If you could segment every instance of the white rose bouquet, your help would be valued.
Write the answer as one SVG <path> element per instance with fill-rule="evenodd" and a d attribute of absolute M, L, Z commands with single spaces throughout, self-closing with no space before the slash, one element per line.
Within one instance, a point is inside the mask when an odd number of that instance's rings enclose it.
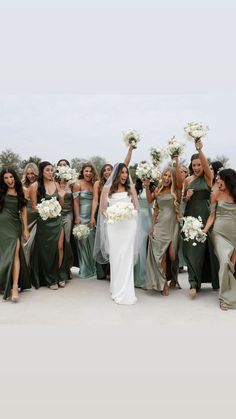
<path fill-rule="evenodd" d="M 56 197 L 52 197 L 52 198 L 48 200 L 42 199 L 41 202 L 36 207 L 38 210 L 40 216 L 44 221 L 48 219 L 56 218 L 59 216 L 61 216 L 61 209 L 62 209 L 60 204 L 57 200 Z"/>
<path fill-rule="evenodd" d="M 68 166 L 57 166 L 54 174 L 56 179 L 67 182 L 69 182 L 69 184 L 75 183 L 77 181 L 78 177 L 78 175 L 75 169 L 73 169 Z"/>
<path fill-rule="evenodd" d="M 91 230 L 88 226 L 89 225 L 83 224 L 78 224 L 73 227 L 73 231 L 72 232 L 75 238 L 78 240 L 86 239 L 89 235 Z"/>
<path fill-rule="evenodd" d="M 178 156 L 182 154 L 185 146 L 185 144 L 174 136 L 168 141 L 168 144 L 164 151 L 165 156 L 173 158 L 174 156 Z"/>
<path fill-rule="evenodd" d="M 150 152 L 151 160 L 152 158 L 152 163 L 155 165 L 159 165 L 161 161 L 163 158 L 163 150 L 159 148 L 152 147 Z"/>
<path fill-rule="evenodd" d="M 159 180 L 161 177 L 161 173 L 158 168 L 158 167 L 151 163 L 138 163 L 136 171 L 136 176 L 141 179 L 143 180 L 147 179 L 152 180 Z"/>
<path fill-rule="evenodd" d="M 209 127 L 204 125 L 201 123 L 193 122 L 189 122 L 184 129 L 185 133 L 187 134 L 187 138 L 190 140 L 194 140 L 195 142 L 204 137 L 208 133 L 209 129 Z"/>
<path fill-rule="evenodd" d="M 112 224 L 126 220 L 137 216 L 137 210 L 135 210 L 134 205 L 131 203 L 119 202 L 119 203 L 112 205 L 107 208 L 107 223 Z"/>
<path fill-rule="evenodd" d="M 200 216 L 197 218 L 190 216 L 186 216 L 188 217 L 183 217 L 183 220 L 184 224 L 182 228 L 182 232 L 184 236 L 184 241 L 188 241 L 192 240 L 193 242 L 193 246 L 197 246 L 197 242 L 204 243 L 206 239 L 207 236 L 202 230 L 203 225 L 202 220 Z"/>
<path fill-rule="evenodd" d="M 140 142 L 140 136 L 138 132 L 132 129 L 130 129 L 124 132 L 123 133 L 123 138 L 125 143 L 128 147 L 132 146 L 136 148 L 137 148 L 137 143 Z"/>

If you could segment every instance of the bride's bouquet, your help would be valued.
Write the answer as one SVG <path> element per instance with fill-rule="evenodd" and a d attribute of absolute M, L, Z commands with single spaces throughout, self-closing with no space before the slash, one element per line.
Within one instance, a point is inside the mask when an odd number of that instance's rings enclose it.
<path fill-rule="evenodd" d="M 170 157 L 173 158 L 173 157 L 181 155 L 183 152 L 185 145 L 182 141 L 173 136 L 168 142 L 168 144 L 166 148 L 164 149 L 164 153 L 166 157 Z"/>
<path fill-rule="evenodd" d="M 58 202 L 56 197 L 52 197 L 52 198 L 48 200 L 42 199 L 41 202 L 36 207 L 38 210 L 40 216 L 44 221 L 48 219 L 56 218 L 59 216 L 61 216 L 61 208 L 62 210 L 60 203 Z"/>
<path fill-rule="evenodd" d="M 77 181 L 78 175 L 75 169 L 73 169 L 68 166 L 57 166 L 54 174 L 56 179 L 60 181 L 70 182 L 68 183 L 70 184 L 74 183 Z"/>
<path fill-rule="evenodd" d="M 152 163 L 155 165 L 159 165 L 163 157 L 163 150 L 159 148 L 152 147 L 150 152 L 151 160 L 152 158 Z"/>
<path fill-rule="evenodd" d="M 151 180 L 159 180 L 161 177 L 161 173 L 158 168 L 158 167 L 151 163 L 138 163 L 136 171 L 136 176 L 142 180 L 148 179 Z"/>
<path fill-rule="evenodd" d="M 186 216 L 188 217 L 183 217 L 183 220 L 184 224 L 182 228 L 182 232 L 184 236 L 184 241 L 188 241 L 193 240 L 193 244 L 191 245 L 196 246 L 197 242 L 204 243 L 206 239 L 207 235 L 202 231 L 203 225 L 202 220 L 200 216 L 197 218 L 190 216 Z"/>
<path fill-rule="evenodd" d="M 132 129 L 130 129 L 124 132 L 123 133 L 123 138 L 125 143 L 128 147 L 132 146 L 136 148 L 137 148 L 137 143 L 140 142 L 140 136 L 138 132 Z"/>
<path fill-rule="evenodd" d="M 135 210 L 134 205 L 131 203 L 119 202 L 119 203 L 112 205 L 107 208 L 107 223 L 112 224 L 126 220 L 137 216 L 137 210 Z"/>
<path fill-rule="evenodd" d="M 187 138 L 190 140 L 194 140 L 195 142 L 207 135 L 208 131 L 209 131 L 209 127 L 204 125 L 201 123 L 193 122 L 189 122 L 184 129 L 185 133 L 187 134 Z"/>
<path fill-rule="evenodd" d="M 91 229 L 87 226 L 89 225 L 83 224 L 78 224 L 73 227 L 73 231 L 72 232 L 74 236 L 77 240 L 87 239 L 88 235 L 89 236 Z"/>

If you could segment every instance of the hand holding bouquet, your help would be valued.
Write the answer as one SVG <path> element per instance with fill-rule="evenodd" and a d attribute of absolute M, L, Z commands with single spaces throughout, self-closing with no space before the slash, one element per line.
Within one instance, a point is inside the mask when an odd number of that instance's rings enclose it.
<path fill-rule="evenodd" d="M 55 218 L 56 218 L 61 215 L 61 206 L 57 200 L 57 198 L 56 197 L 52 197 L 52 198 L 48 200 L 42 199 L 41 202 L 36 207 L 38 211 L 40 216 L 44 221 L 48 219 Z"/>
<path fill-rule="evenodd" d="M 131 147 L 137 148 L 137 143 L 140 142 L 140 136 L 137 131 L 133 130 L 134 129 L 130 129 L 125 132 L 123 132 L 123 138 L 125 143 L 128 147 L 133 146 Z"/>

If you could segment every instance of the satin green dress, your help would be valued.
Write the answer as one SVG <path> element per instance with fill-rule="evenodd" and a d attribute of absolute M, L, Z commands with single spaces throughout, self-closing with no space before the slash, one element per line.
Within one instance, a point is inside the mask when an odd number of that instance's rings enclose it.
<path fill-rule="evenodd" d="M 110 263 L 100 264 L 102 263 L 96 262 L 96 267 L 97 279 L 100 280 L 109 279 L 110 275 Z M 97 221 L 99 210 L 99 204 L 98 206 L 95 217 L 97 223 Z M 98 202 L 100 203 L 101 190 L 99 193 Z"/>
<path fill-rule="evenodd" d="M 31 266 L 32 283 L 37 289 L 41 286 L 50 286 L 56 284 L 61 281 L 67 281 L 69 277 L 69 269 L 68 260 L 66 256 L 66 242 L 64 239 L 64 255 L 62 264 L 59 270 L 58 265 L 58 243 L 63 227 L 62 216 L 45 220 L 43 220 L 38 213 L 37 218 L 37 229 L 32 253 Z M 46 200 L 58 195 L 56 191 L 53 195 L 45 195 Z"/>
<path fill-rule="evenodd" d="M 18 196 L 6 195 L 2 212 L 0 212 L 0 293 L 3 294 L 3 298 L 6 299 L 10 297 L 12 285 L 12 271 L 17 241 L 21 239 L 22 231 L 22 227 L 18 205 Z M 18 285 L 21 291 L 25 289 L 31 288 L 31 284 L 29 274 L 26 263 L 22 246 L 20 246 L 20 272 Z"/>
<path fill-rule="evenodd" d="M 212 283 L 212 287 L 215 289 L 219 289 L 218 270 L 218 261 L 215 255 L 211 235 L 209 231 L 206 241 L 203 243 L 198 243 L 197 246 L 193 246 L 192 241 L 184 241 L 183 249 L 184 253 L 184 257 L 187 263 L 190 288 L 194 288 L 200 290 L 202 283 Z M 194 193 L 188 201 L 185 210 L 185 216 L 192 216 L 198 218 L 199 215 L 202 219 L 203 225 L 205 225 L 210 213 L 209 201 L 210 197 L 210 191 L 211 191 L 206 182 L 204 176 L 195 179 L 189 184 L 187 189 L 193 189 Z"/>
<path fill-rule="evenodd" d="M 236 204 L 221 200 L 217 202 L 216 211 L 216 217 L 212 233 L 215 249 L 219 262 L 220 267 L 219 270 L 219 282 L 220 286 L 219 293 L 219 298 L 220 302 L 224 303 L 230 308 L 236 309 L 236 284 L 235 267 L 230 260 L 233 253 L 236 248 Z"/>
<path fill-rule="evenodd" d="M 139 216 L 140 218 L 138 234 L 139 242 L 139 249 L 138 258 L 136 263 L 134 267 L 134 283 L 135 287 L 140 288 L 146 288 L 146 268 L 147 254 L 149 233 L 152 227 L 152 205 L 148 204 L 146 197 L 146 192 L 144 189 L 138 197 L 139 207 Z"/>
<path fill-rule="evenodd" d="M 32 201 L 28 200 L 27 205 L 27 220 L 30 236 L 27 242 L 26 243 L 22 242 L 22 245 L 25 256 L 26 262 L 29 269 L 30 269 L 30 259 L 32 251 L 32 247 L 34 242 L 37 226 L 37 213 L 33 211 L 32 207 L 31 202 Z"/>
<path fill-rule="evenodd" d="M 177 255 L 178 251 L 179 229 L 179 223 L 177 219 L 174 203 L 174 197 L 170 194 L 165 194 L 157 196 L 158 212 L 157 222 L 154 227 L 153 237 L 149 238 L 146 272 L 147 279 L 146 284 L 146 289 L 153 289 L 157 291 L 163 291 L 165 281 L 174 280 L 178 285 L 178 260 Z M 163 269 L 162 264 L 163 258 L 172 242 L 173 249 L 173 262 L 167 255 L 166 275 Z"/>
<path fill-rule="evenodd" d="M 76 240 L 77 242 L 77 247 L 79 266 L 79 272 L 78 276 L 81 278 L 88 278 L 96 276 L 96 265 L 95 261 L 93 257 L 93 252 L 95 235 L 95 231 L 94 229 L 90 231 L 88 238 L 80 240 Z M 79 195 L 80 209 L 80 218 L 82 224 L 89 224 L 90 220 L 92 206 L 93 196 L 93 192 L 89 191 L 81 191 L 73 193 L 74 199 Z"/>
<path fill-rule="evenodd" d="M 67 251 L 66 254 L 67 259 L 67 263 L 71 268 L 73 265 L 74 259 L 71 244 L 71 239 L 72 239 L 71 235 L 73 224 L 73 199 L 72 192 L 70 187 L 68 187 L 65 194 L 64 199 L 64 206 L 63 206 L 61 214 L 65 237 Z"/>

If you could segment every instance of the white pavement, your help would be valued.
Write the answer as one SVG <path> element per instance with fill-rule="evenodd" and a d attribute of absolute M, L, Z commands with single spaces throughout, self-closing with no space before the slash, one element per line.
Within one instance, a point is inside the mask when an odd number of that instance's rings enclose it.
<path fill-rule="evenodd" d="M 44 288 L 28 291 L 21 294 L 19 303 L 1 302 L 0 307 L 1 339 L 1 380 L 3 387 L 1 393 L 1 409 L 4 419 L 24 413 L 24 418 L 115 418 L 154 418 L 161 417 L 188 418 L 234 416 L 235 412 L 236 335 L 235 331 L 236 311 L 223 312 L 219 309 L 217 293 L 206 284 L 194 302 L 188 298 L 187 274 L 180 274 L 179 279 L 183 290 L 171 290 L 168 298 L 156 293 L 137 290 L 138 303 L 133 306 L 119 306 L 112 301 L 109 294 L 109 283 L 105 281 L 79 279 L 74 277 L 65 288 L 54 291 Z"/>

